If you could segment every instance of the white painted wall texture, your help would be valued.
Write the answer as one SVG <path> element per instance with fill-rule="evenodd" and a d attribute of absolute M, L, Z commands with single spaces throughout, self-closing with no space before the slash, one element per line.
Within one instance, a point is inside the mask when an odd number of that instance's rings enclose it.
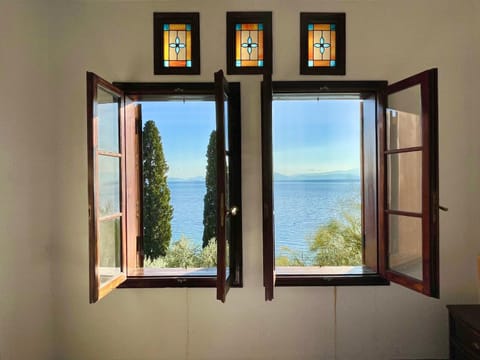
<path fill-rule="evenodd" d="M 0 31 L 11 34 L 0 38 L 1 91 L 0 202 L 0 359 L 212 359 L 392 359 L 447 358 L 448 350 L 446 303 L 477 303 L 476 255 L 480 253 L 477 215 L 480 211 L 480 146 L 477 138 L 480 128 L 476 108 L 478 90 L 480 50 L 478 46 L 480 7 L 474 0 L 454 0 L 289 1 L 267 0 L 223 1 L 77 1 L 17 1 L 11 16 L 0 7 Z M 439 68 L 440 158 L 440 202 L 451 210 L 441 214 L 440 264 L 441 300 L 430 299 L 396 285 L 385 287 L 343 287 L 277 288 L 275 301 L 265 304 L 262 283 L 260 123 L 260 76 L 230 76 L 228 80 L 241 82 L 242 98 L 244 289 L 231 289 L 226 304 L 216 302 L 214 289 L 118 289 L 96 305 L 88 305 L 88 247 L 85 71 L 92 71 L 111 81 L 213 81 L 213 72 L 225 66 L 225 11 L 273 10 L 274 80 L 346 79 L 351 80 L 398 80 L 431 67 Z M 152 24 L 154 11 L 200 11 L 202 68 L 200 76 L 153 76 Z M 334 77 L 299 76 L 299 15 L 300 11 L 323 12 L 341 11 L 347 14 L 347 75 Z"/>

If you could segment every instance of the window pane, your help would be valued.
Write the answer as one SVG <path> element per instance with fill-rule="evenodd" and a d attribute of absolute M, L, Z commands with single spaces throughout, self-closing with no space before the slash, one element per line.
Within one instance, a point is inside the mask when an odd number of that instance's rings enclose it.
<path fill-rule="evenodd" d="M 106 91 L 102 87 L 98 86 L 97 89 L 97 106 L 96 108 L 98 120 L 98 149 L 100 150 L 118 153 L 120 152 L 119 143 L 119 114 L 120 98 Z"/>
<path fill-rule="evenodd" d="M 422 269 L 422 219 L 420 218 L 395 215 L 389 214 L 389 267 L 390 269 L 417 279 L 422 280 L 423 276 Z"/>
<path fill-rule="evenodd" d="M 120 202 L 121 197 L 120 186 L 121 182 L 120 175 L 120 159 L 116 157 L 98 155 L 98 170 L 99 192 L 99 196 L 100 202 L 99 206 L 100 216 L 104 216 L 121 212 L 121 207 Z"/>
<path fill-rule="evenodd" d="M 164 50 L 163 48 L 164 56 L 164 67 L 184 67 L 188 68 L 192 67 L 192 45 L 191 34 L 192 24 L 163 24 Z"/>
<path fill-rule="evenodd" d="M 415 151 L 395 154 L 389 154 L 387 158 L 388 203 L 389 210 L 397 210 L 422 213 L 422 151 Z"/>
<path fill-rule="evenodd" d="M 121 218 L 111 219 L 113 220 L 100 221 L 99 232 L 99 241 L 98 245 L 99 249 L 99 263 L 100 283 L 102 284 L 108 281 L 121 272 Z"/>
<path fill-rule="evenodd" d="M 336 67 L 336 24 L 312 24 L 308 24 L 308 67 Z"/>
<path fill-rule="evenodd" d="M 259 23 L 255 24 L 235 24 L 235 53 L 236 51 L 235 64 L 236 67 L 264 67 L 264 59 L 263 54 L 264 50 L 263 27 L 263 23 Z"/>
<path fill-rule="evenodd" d="M 420 146 L 422 145 L 421 100 L 420 93 L 420 86 L 418 85 L 404 90 L 388 96 L 389 107 L 386 111 L 387 129 L 387 149 L 389 150 Z"/>

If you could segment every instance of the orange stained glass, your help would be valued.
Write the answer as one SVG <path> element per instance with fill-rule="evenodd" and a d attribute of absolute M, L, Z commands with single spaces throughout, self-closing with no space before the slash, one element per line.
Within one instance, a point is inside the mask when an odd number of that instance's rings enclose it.
<path fill-rule="evenodd" d="M 163 27 L 164 37 L 163 35 L 164 43 L 164 67 L 192 67 L 192 55 L 191 24 L 164 24 Z"/>
<path fill-rule="evenodd" d="M 336 67 L 336 24 L 308 24 L 308 37 L 307 41 L 308 51 L 308 67 Z"/>
<path fill-rule="evenodd" d="M 264 63 L 264 52 L 263 23 L 258 23 L 252 24 L 235 24 L 235 67 L 263 67 Z"/>

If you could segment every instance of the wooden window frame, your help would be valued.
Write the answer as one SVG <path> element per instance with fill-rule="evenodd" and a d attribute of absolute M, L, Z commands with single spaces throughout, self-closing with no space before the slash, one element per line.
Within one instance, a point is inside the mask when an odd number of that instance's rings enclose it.
<path fill-rule="evenodd" d="M 122 258 L 125 271 L 120 282 L 116 282 L 113 286 L 109 287 L 109 291 L 115 288 L 145 288 L 186 287 L 199 288 L 219 287 L 218 272 L 213 276 L 166 276 L 162 274 L 151 276 L 144 276 L 137 271 L 129 271 L 143 265 L 141 231 L 143 206 L 141 165 L 142 161 L 141 147 L 141 136 L 142 130 L 141 111 L 134 106 L 135 102 L 144 100 L 161 99 L 169 96 L 187 98 L 191 96 L 196 98 L 204 96 L 210 99 L 215 99 L 215 82 L 181 83 L 158 83 L 116 82 L 111 84 L 102 79 L 102 84 L 106 84 L 122 95 L 122 118 L 125 124 L 122 130 L 122 144 L 126 145 L 125 151 L 126 187 L 123 191 L 125 202 L 126 214 L 125 218 L 126 226 L 123 248 L 124 254 Z M 228 105 L 229 158 L 230 174 L 229 179 L 230 193 L 230 203 L 235 205 L 239 210 L 237 215 L 231 221 L 231 246 L 229 254 L 230 274 L 228 278 L 228 287 L 243 287 L 242 228 L 241 203 L 242 199 L 241 188 L 241 139 L 240 86 L 238 82 L 228 83 L 229 100 Z M 95 296 L 95 278 L 96 268 L 94 247 L 97 236 L 94 231 L 95 217 L 90 217 L 90 269 L 91 303 L 102 297 Z M 88 130 L 89 174 L 89 199 L 95 199 L 95 187 L 93 181 L 92 163 L 91 159 L 93 152 L 93 122 L 89 121 Z M 91 90 L 87 90 L 87 107 L 88 119 L 92 118 L 93 111 Z M 227 290 L 222 289 L 223 297 L 218 299 L 224 302 Z M 92 89 L 90 79 L 86 89 Z M 87 79 L 95 75 L 88 72 Z"/>
<path fill-rule="evenodd" d="M 153 30 L 154 48 L 154 75 L 185 75 L 200 74 L 200 36 L 199 13 L 166 13 L 154 12 Z M 165 67 L 163 62 L 164 58 L 163 52 L 164 46 L 163 25 L 172 23 L 190 23 L 192 27 L 191 30 L 191 40 L 192 50 L 191 54 L 192 58 L 192 67 Z"/>
<path fill-rule="evenodd" d="M 429 296 L 438 297 L 438 168 L 437 69 L 432 69 L 389 86 L 386 81 L 282 81 L 272 82 L 271 75 L 266 74 L 262 83 L 262 171 L 263 207 L 263 253 L 265 300 L 273 300 L 275 286 L 321 286 L 388 285 L 392 281 Z M 363 257 L 364 263 L 374 272 L 358 275 L 312 275 L 308 274 L 290 275 L 282 275 L 275 272 L 275 255 L 273 205 L 272 121 L 272 105 L 273 94 L 294 94 L 323 93 L 333 94 L 352 93 L 359 94 L 369 106 L 364 106 L 362 126 L 362 206 Z M 422 117 L 425 131 L 424 140 L 426 148 L 424 156 L 424 177 L 423 196 L 425 209 L 423 238 L 424 260 L 424 281 L 420 282 L 388 269 L 388 233 L 384 216 L 386 201 L 384 193 L 386 189 L 385 148 L 385 111 L 388 94 L 418 84 L 422 85 Z"/>
<path fill-rule="evenodd" d="M 307 75 L 345 75 L 346 71 L 346 33 L 345 29 L 346 17 L 346 13 L 308 13 L 302 12 L 300 15 L 300 74 Z M 328 23 L 336 25 L 336 63 L 334 67 L 308 67 L 308 23 Z"/>
<path fill-rule="evenodd" d="M 227 74 L 242 74 L 246 75 L 253 74 L 272 74 L 272 12 L 227 12 L 226 21 L 227 33 L 226 42 Z M 264 52 L 263 50 L 264 60 L 263 67 L 235 67 L 235 24 L 242 23 L 246 24 L 253 23 L 263 23 L 264 25 L 263 33 L 264 39 Z"/>

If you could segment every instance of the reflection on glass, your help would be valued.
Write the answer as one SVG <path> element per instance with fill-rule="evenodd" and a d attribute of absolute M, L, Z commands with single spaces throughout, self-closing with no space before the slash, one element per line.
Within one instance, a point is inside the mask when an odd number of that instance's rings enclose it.
<path fill-rule="evenodd" d="M 386 113 L 387 115 L 387 149 L 390 150 L 422 146 L 422 129 L 421 118 L 419 115 L 415 114 L 398 111 L 391 109 L 387 109 Z"/>
<path fill-rule="evenodd" d="M 388 195 L 388 208 L 391 210 L 397 210 L 421 213 L 422 209 L 422 151 L 409 152 L 393 154 L 389 154 L 387 158 L 387 173 Z"/>
<path fill-rule="evenodd" d="M 229 138 L 228 119 L 228 102 L 229 101 L 225 100 L 224 105 L 224 111 L 225 117 L 224 115 L 225 123 L 225 150 L 228 151 L 230 150 Z"/>
<path fill-rule="evenodd" d="M 99 253 L 98 257 L 99 261 L 100 283 L 103 284 L 121 272 L 121 218 L 112 219 L 104 221 L 100 221 L 99 230 L 99 244 L 98 242 Z"/>
<path fill-rule="evenodd" d="M 121 212 L 120 201 L 121 197 L 120 188 L 120 159 L 116 157 L 98 155 L 98 170 L 99 192 L 99 205 L 100 216 L 105 216 Z"/>
<path fill-rule="evenodd" d="M 119 106 L 120 98 L 108 92 L 99 86 L 97 89 L 97 104 L 96 109 L 98 120 L 98 149 L 100 150 L 118 153 L 120 152 L 119 141 Z"/>
<path fill-rule="evenodd" d="M 420 84 L 390 95 L 388 96 L 387 123 L 387 149 L 390 150 L 418 146 L 422 146 L 421 101 Z"/>
<path fill-rule="evenodd" d="M 422 265 L 422 218 L 395 215 L 389 214 L 389 268 L 400 273 L 405 274 L 419 280 L 423 280 Z"/>

